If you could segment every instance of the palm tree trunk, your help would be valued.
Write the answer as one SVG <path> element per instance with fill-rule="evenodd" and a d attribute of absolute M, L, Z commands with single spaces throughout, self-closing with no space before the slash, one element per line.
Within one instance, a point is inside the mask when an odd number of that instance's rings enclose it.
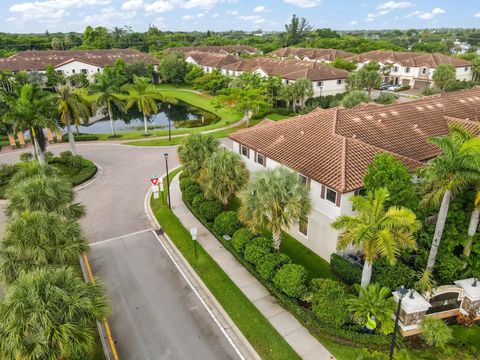
<path fill-rule="evenodd" d="M 72 153 L 75 155 L 77 154 L 74 137 L 71 127 L 70 119 L 67 115 L 66 120 L 66 124 L 69 142 L 70 148 Z"/>
<path fill-rule="evenodd" d="M 145 113 L 143 114 L 144 116 L 144 135 L 147 136 L 148 134 L 147 119 L 147 117 Z"/>
<path fill-rule="evenodd" d="M 116 135 L 115 127 L 114 122 L 112 109 L 110 104 L 107 105 L 109 117 L 110 118 L 110 122 L 112 134 L 113 137 L 117 136 Z"/>
<path fill-rule="evenodd" d="M 473 243 L 473 238 L 477 231 L 480 219 L 480 206 L 476 206 L 472 212 L 468 229 L 468 240 L 464 248 L 463 253 L 467 258 L 470 257 L 471 252 Z"/>
<path fill-rule="evenodd" d="M 366 260 L 365 260 L 362 272 L 361 285 L 362 288 L 367 288 L 370 283 L 372 274 L 372 267 L 373 269 L 372 263 Z"/>
<path fill-rule="evenodd" d="M 274 253 L 278 254 L 280 250 L 281 240 L 281 232 L 279 231 L 275 231 L 272 233 L 273 247 Z"/>
<path fill-rule="evenodd" d="M 39 146 L 39 142 L 37 134 L 33 128 L 31 130 L 32 138 L 34 145 L 35 150 L 38 155 L 38 161 L 40 165 L 44 165 L 46 164 L 45 155 L 40 145 Z"/>
<path fill-rule="evenodd" d="M 450 189 L 447 189 L 443 197 L 437 220 L 433 239 L 427 263 L 427 270 L 432 272 L 434 267 L 436 258 L 440 244 L 446 220 L 448 214 L 449 204 L 451 199 L 452 193 Z"/>

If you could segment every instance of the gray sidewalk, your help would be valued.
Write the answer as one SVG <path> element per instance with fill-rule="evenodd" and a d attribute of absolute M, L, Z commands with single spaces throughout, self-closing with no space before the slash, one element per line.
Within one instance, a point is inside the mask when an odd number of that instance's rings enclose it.
<path fill-rule="evenodd" d="M 222 268 L 232 280 L 270 322 L 278 332 L 303 359 L 321 360 L 326 359 L 334 359 L 333 355 L 315 338 L 311 335 L 305 327 L 292 315 L 276 302 L 275 298 L 269 294 L 268 290 L 236 260 L 232 254 L 222 246 L 220 242 L 205 228 L 201 222 L 197 220 L 183 202 L 179 185 L 179 178 L 177 175 L 170 184 L 172 210 L 187 229 L 197 227 L 197 238 L 199 242 L 208 253 Z"/>

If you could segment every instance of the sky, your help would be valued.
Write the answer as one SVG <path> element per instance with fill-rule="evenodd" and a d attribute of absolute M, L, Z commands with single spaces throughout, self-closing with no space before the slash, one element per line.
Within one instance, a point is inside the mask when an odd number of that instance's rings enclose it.
<path fill-rule="evenodd" d="M 146 31 L 150 23 L 162 30 L 204 31 L 241 30 L 247 31 L 261 29 L 265 31 L 282 30 L 293 14 L 307 18 L 312 26 L 319 28 L 327 27 L 342 30 L 362 29 L 456 27 L 480 28 L 480 0 L 420 0 L 404 1 L 344 0 L 35 0 L 0 0 L 0 32 L 32 33 L 36 32 L 75 31 L 82 32 L 87 25 L 96 26 L 104 26 L 110 29 L 116 26 L 130 26 L 136 31 Z"/>

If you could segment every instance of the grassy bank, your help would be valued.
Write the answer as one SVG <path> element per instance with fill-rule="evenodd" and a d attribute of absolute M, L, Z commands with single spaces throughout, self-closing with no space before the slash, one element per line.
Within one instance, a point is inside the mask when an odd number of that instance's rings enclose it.
<path fill-rule="evenodd" d="M 162 227 L 209 289 L 258 353 L 264 359 L 280 360 L 301 359 L 258 310 L 218 265 L 198 243 L 196 259 L 190 233 L 168 207 L 163 205 L 161 199 L 152 199 L 151 204 L 156 217 Z M 172 179 L 178 170 L 170 173 Z"/>

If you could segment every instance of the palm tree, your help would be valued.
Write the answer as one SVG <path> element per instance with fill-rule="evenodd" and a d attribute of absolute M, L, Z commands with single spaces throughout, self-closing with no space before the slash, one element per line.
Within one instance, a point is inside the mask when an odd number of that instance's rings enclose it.
<path fill-rule="evenodd" d="M 137 106 L 139 112 L 143 113 L 144 123 L 144 133 L 147 137 L 148 133 L 147 121 L 149 116 L 158 112 L 157 101 L 163 101 L 165 97 L 158 88 L 151 84 L 145 79 L 140 77 L 134 76 L 133 80 L 133 84 L 129 84 L 124 86 L 125 91 L 129 94 L 121 98 L 126 101 L 126 110 L 130 109 L 133 105 Z"/>
<path fill-rule="evenodd" d="M 0 303 L 0 352 L 4 359 L 92 359 L 98 333 L 96 331 L 96 321 L 104 318 L 108 311 L 108 306 L 101 287 L 100 283 L 86 283 L 70 268 L 42 269 L 22 275 L 9 289 L 5 297 Z"/>
<path fill-rule="evenodd" d="M 308 189 L 305 185 L 301 183 L 297 174 L 286 168 L 282 167 L 276 167 L 276 168 L 263 170 L 256 173 L 255 177 L 241 194 L 241 200 L 242 204 L 239 211 L 239 217 L 252 231 L 257 232 L 267 230 L 272 232 L 273 248 L 277 254 L 280 248 L 282 231 L 286 231 L 296 222 L 305 221 L 311 209 L 311 202 Z"/>
<path fill-rule="evenodd" d="M 378 284 L 372 283 L 367 288 L 363 288 L 355 284 L 355 286 L 359 292 L 359 297 L 355 297 L 347 300 L 350 309 L 357 323 L 364 324 L 368 314 L 374 315 L 376 319 L 380 324 L 380 330 L 385 334 L 390 334 L 393 330 L 393 323 L 392 316 L 396 307 L 396 302 L 391 295 L 391 290 L 387 287 L 382 287 Z"/>
<path fill-rule="evenodd" d="M 472 139 L 472 135 L 465 129 L 461 127 L 452 125 L 449 136 L 437 137 L 430 139 L 431 143 L 438 146 L 442 151 L 442 155 L 433 160 L 422 172 L 421 175 L 425 180 L 426 193 L 420 204 L 427 205 L 440 206 L 431 248 L 427 262 L 427 271 L 432 272 L 441 241 L 451 199 L 456 194 L 467 188 L 467 186 L 480 182 L 480 164 L 478 160 L 478 155 L 470 151 L 463 151 L 462 148 L 466 141 Z"/>
<path fill-rule="evenodd" d="M 43 127 L 56 128 L 54 117 L 54 108 L 52 105 L 52 97 L 49 93 L 42 90 L 36 85 L 30 84 L 26 84 L 20 87 L 17 87 L 13 93 L 5 98 L 7 108 L 5 112 L 4 117 L 8 123 L 12 124 L 16 132 L 29 130 L 34 143 L 35 151 L 41 164 L 45 164 L 45 142 L 42 130 Z"/>
<path fill-rule="evenodd" d="M 467 234 L 468 238 L 466 243 L 464 247 L 463 253 L 466 258 L 470 257 L 473 244 L 473 240 L 479 226 L 480 218 L 480 186 L 479 184 L 476 191 L 476 195 L 474 201 L 474 208 L 472 211 L 468 228 Z"/>
<path fill-rule="evenodd" d="M 205 192 L 205 195 L 210 198 L 215 198 L 221 201 L 226 209 L 230 198 L 238 193 L 247 183 L 249 174 L 244 162 L 241 159 L 239 155 L 227 150 L 223 149 L 214 153 L 211 157 L 207 159 L 200 174 L 199 182 Z"/>
<path fill-rule="evenodd" d="M 41 165 L 37 162 L 33 161 L 27 161 L 22 164 L 11 178 L 10 183 L 14 186 L 28 178 L 33 177 L 37 175 L 42 175 L 46 177 L 60 177 L 60 174 L 57 168 L 49 164 Z"/>
<path fill-rule="evenodd" d="M 290 107 L 291 104 L 294 112 L 296 108 L 294 88 L 292 84 L 288 84 L 284 86 L 283 86 L 280 91 L 280 98 L 286 102 L 287 108 L 291 108 Z"/>
<path fill-rule="evenodd" d="M 96 83 L 91 85 L 90 88 L 94 93 L 95 101 L 97 106 L 106 108 L 109 116 L 111 128 L 112 136 L 115 137 L 116 135 L 112 107 L 112 102 L 119 110 L 125 111 L 123 102 L 121 99 L 120 90 L 118 85 L 114 74 L 112 68 L 106 67 L 103 72 L 99 74 L 96 78 Z"/>
<path fill-rule="evenodd" d="M 177 148 L 179 159 L 183 166 L 184 171 L 187 175 L 196 179 L 198 178 L 200 171 L 203 167 L 206 160 L 212 156 L 218 149 L 219 145 L 219 141 L 210 134 L 200 134 L 196 133 L 190 135 L 183 140 L 181 145 Z"/>
<path fill-rule="evenodd" d="M 11 285 L 23 273 L 47 266 L 58 266 L 63 265 L 74 266 L 78 264 L 79 256 L 88 251 L 88 245 L 82 235 L 80 227 L 76 221 L 65 219 L 54 212 L 38 211 L 28 211 L 13 213 L 8 221 L 4 238 L 0 246 L 0 275 L 6 284 Z"/>
<path fill-rule="evenodd" d="M 15 211 L 22 212 L 26 210 L 33 211 L 40 211 L 55 212 L 67 218 L 78 219 L 85 214 L 85 209 L 83 205 L 73 202 L 75 196 L 70 183 L 63 179 L 56 177 L 49 177 L 42 174 L 30 177 L 10 186 L 6 192 L 6 197 L 10 200 L 7 206 L 6 211 L 7 216 L 11 216 Z"/>
<path fill-rule="evenodd" d="M 62 85 L 56 88 L 57 94 L 56 104 L 62 123 L 66 125 L 70 147 L 73 154 L 77 154 L 74 137 L 71 127 L 72 123 L 77 126 L 81 121 L 88 122 L 92 112 L 92 107 L 85 93 L 82 89 L 76 89 L 69 85 Z"/>
<path fill-rule="evenodd" d="M 372 272 L 372 264 L 375 259 L 381 256 L 386 257 L 392 264 L 401 249 L 415 248 L 416 244 L 413 235 L 420 226 L 415 214 L 407 208 L 393 206 L 385 210 L 385 203 L 389 197 L 388 189 L 380 188 L 364 196 L 353 196 L 351 199 L 356 215 L 340 215 L 331 225 L 335 230 L 342 230 L 337 247 L 342 250 L 352 244 L 363 248 L 364 256 L 364 264 L 362 273 L 361 286 L 366 289 L 370 283 Z"/>
<path fill-rule="evenodd" d="M 313 95 L 313 89 L 312 82 L 307 79 L 303 79 L 296 81 L 293 85 L 293 91 L 295 95 L 295 102 L 298 98 L 300 100 L 301 106 L 305 106 L 305 99 L 311 98 Z"/>

